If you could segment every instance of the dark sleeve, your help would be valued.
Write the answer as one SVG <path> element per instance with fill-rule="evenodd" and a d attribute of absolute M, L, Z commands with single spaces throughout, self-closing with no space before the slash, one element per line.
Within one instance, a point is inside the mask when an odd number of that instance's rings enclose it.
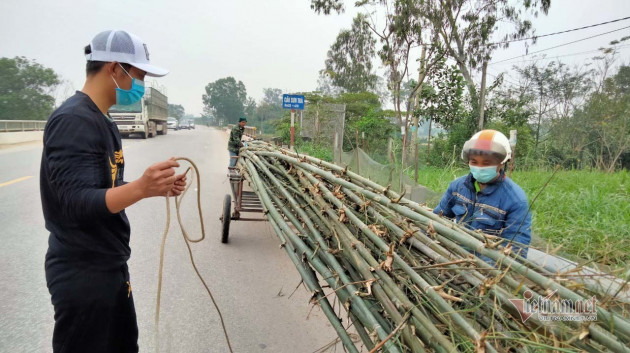
<path fill-rule="evenodd" d="M 101 138 L 98 127 L 87 118 L 73 115 L 58 116 L 48 126 L 44 140 L 44 144 L 46 159 L 49 170 L 49 182 L 61 205 L 63 214 L 70 218 L 80 221 L 88 220 L 93 217 L 110 215 L 106 205 L 105 196 L 107 189 L 100 185 L 98 176 L 102 173 L 103 164 L 108 162 L 99 158 L 98 146 Z"/>
<path fill-rule="evenodd" d="M 433 211 L 436 214 L 440 214 L 441 211 L 444 216 L 450 218 L 456 217 L 452 210 L 453 202 L 452 203 L 453 197 L 453 181 L 449 186 L 447 190 L 444 194 L 439 204 Z"/>
<path fill-rule="evenodd" d="M 520 255 L 526 258 L 528 247 L 531 241 L 531 214 L 529 211 L 529 206 L 526 199 L 518 201 L 507 211 L 505 227 L 500 236 L 508 240 L 513 240 L 513 252 L 520 252 Z M 523 244 L 525 245 L 522 250 L 516 243 Z"/>

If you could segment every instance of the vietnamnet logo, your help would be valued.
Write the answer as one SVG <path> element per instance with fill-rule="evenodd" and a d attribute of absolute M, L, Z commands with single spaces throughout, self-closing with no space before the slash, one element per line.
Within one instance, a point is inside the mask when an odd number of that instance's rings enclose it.
<path fill-rule="evenodd" d="M 523 324 L 532 316 L 537 314 L 540 321 L 597 321 L 597 301 L 594 295 L 593 298 L 576 301 L 565 299 L 551 299 L 556 294 L 557 290 L 545 297 L 539 296 L 535 299 L 532 291 L 528 290 L 523 293 L 524 299 L 508 299 L 519 312 Z"/>

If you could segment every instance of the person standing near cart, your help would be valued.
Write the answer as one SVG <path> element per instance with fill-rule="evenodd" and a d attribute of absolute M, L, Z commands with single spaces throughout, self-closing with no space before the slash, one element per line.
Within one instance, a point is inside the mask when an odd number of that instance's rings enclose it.
<path fill-rule="evenodd" d="M 228 143 L 228 149 L 230 157 L 229 167 L 235 167 L 237 162 L 240 148 L 244 146 L 244 143 L 241 141 L 247 121 L 246 116 L 241 116 L 238 121 L 238 124 L 233 127 L 231 131 Z"/>
<path fill-rule="evenodd" d="M 139 101 L 144 93 L 144 76 L 165 76 L 169 71 L 150 65 L 148 49 L 141 39 L 126 31 L 105 31 L 98 34 L 84 50 L 87 60 L 85 85 L 51 114 L 45 127 L 40 174 L 40 192 L 46 229 L 50 232 L 45 262 L 45 275 L 53 306 L 55 323 L 52 341 L 53 353 L 138 353 L 138 328 L 127 261 L 130 257 L 130 225 L 124 209 L 145 198 L 180 195 L 186 184 L 185 174 L 177 175 L 174 169 L 180 165 L 172 158 L 150 166 L 139 179 L 129 182 L 123 181 L 125 164 L 120 134 L 116 125 L 108 115 L 108 111 L 113 104 L 129 105 Z"/>

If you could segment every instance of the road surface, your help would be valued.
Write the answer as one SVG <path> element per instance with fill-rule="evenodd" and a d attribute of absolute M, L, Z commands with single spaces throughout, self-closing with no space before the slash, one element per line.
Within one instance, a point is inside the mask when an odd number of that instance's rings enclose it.
<path fill-rule="evenodd" d="M 189 157 L 197 163 L 201 173 L 202 207 L 207 239 L 192 246 L 198 266 L 214 294 L 224 316 L 234 352 L 257 352 L 290 353 L 313 352 L 338 337 L 318 307 L 311 311 L 310 295 L 302 286 L 289 298 L 300 281 L 299 274 L 282 249 L 269 224 L 265 222 L 235 222 L 231 223 L 230 244 L 220 244 L 220 214 L 223 197 L 229 190 L 226 167 L 228 163 L 227 135 L 224 131 L 198 126 L 196 130 L 169 131 L 168 135 L 145 140 L 132 138 L 123 140 L 126 180 L 134 180 L 151 164 L 176 156 Z M 44 256 L 47 249 L 48 233 L 44 226 L 39 193 L 39 167 L 41 155 L 41 143 L 32 143 L 0 148 L 0 352 L 51 352 L 51 340 L 54 323 L 52 307 L 44 276 Z M 173 215 L 166 247 L 160 331 L 160 352 L 228 352 L 217 313 L 191 266 L 181 233 Z M 151 198 L 126 209 L 132 227 L 131 240 L 132 255 L 129 264 L 140 333 L 139 342 L 141 352 L 155 352 L 153 335 L 160 239 L 165 225 L 165 198 Z M 201 234 L 193 191 L 187 196 L 182 207 L 183 220 L 193 238 Z"/>

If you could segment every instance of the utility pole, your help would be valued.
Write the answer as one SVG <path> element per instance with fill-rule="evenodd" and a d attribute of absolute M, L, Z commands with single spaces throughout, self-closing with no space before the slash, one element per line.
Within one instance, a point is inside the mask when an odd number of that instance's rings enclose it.
<path fill-rule="evenodd" d="M 295 115 L 295 109 L 291 109 L 291 118 L 290 137 L 290 149 L 293 150 L 294 148 L 294 133 Z"/>
<path fill-rule="evenodd" d="M 488 62 L 484 60 L 482 68 L 482 77 L 480 95 L 479 114 L 478 127 L 477 131 L 483 130 L 484 120 L 485 107 L 486 85 L 487 68 Z"/>

